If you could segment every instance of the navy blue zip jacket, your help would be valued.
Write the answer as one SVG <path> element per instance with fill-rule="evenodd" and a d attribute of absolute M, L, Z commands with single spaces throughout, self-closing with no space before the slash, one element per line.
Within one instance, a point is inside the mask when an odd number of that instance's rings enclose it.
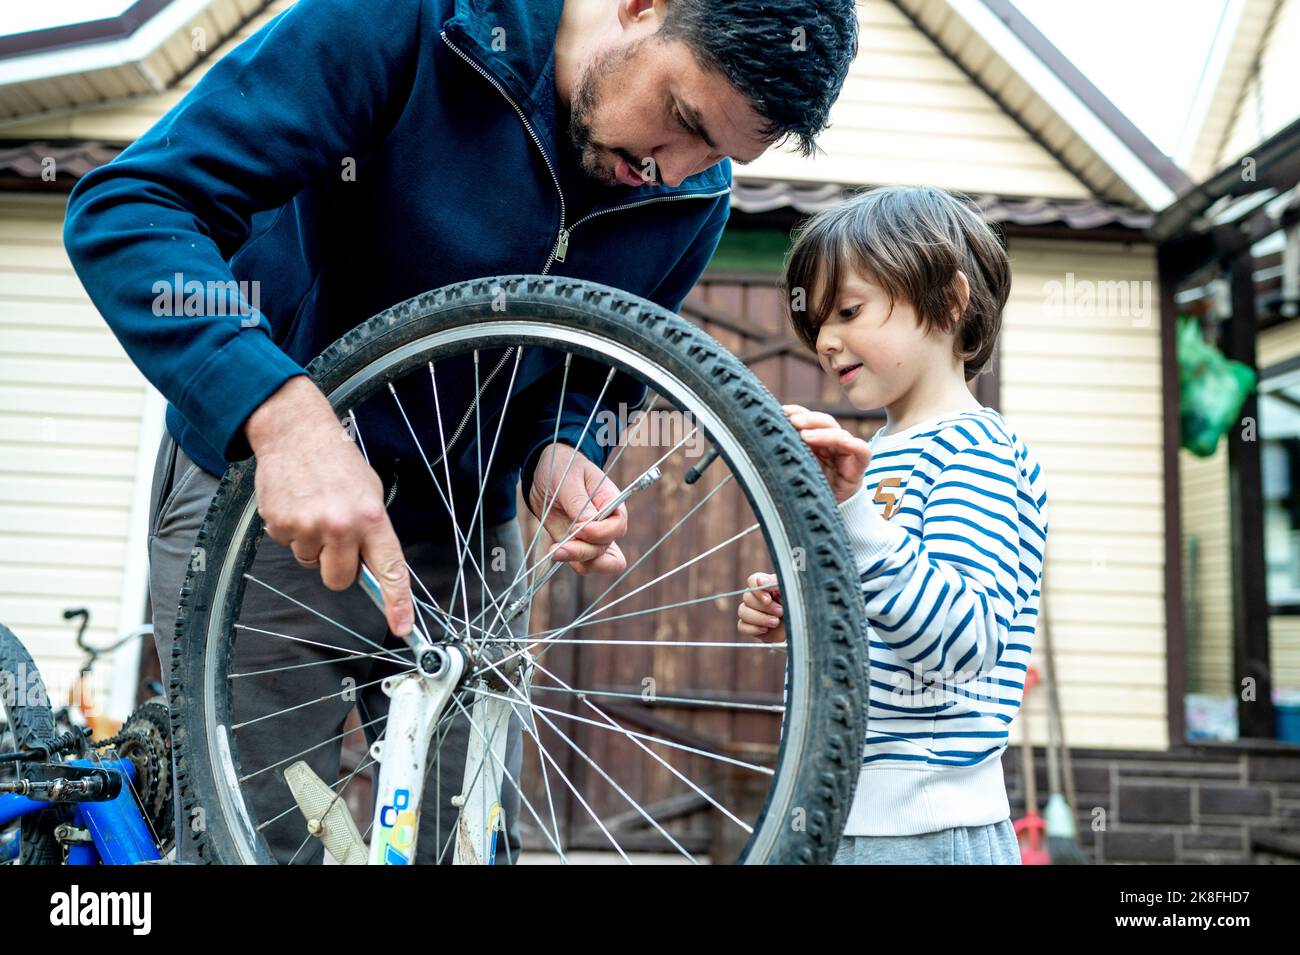
<path fill-rule="evenodd" d="M 167 428 L 190 457 L 211 474 L 252 453 L 241 430 L 251 412 L 339 336 L 379 311 L 424 291 L 461 280 L 508 273 L 537 272 L 599 281 L 676 310 L 710 260 L 729 213 L 731 162 L 727 159 L 675 186 L 606 187 L 582 175 L 557 120 L 553 47 L 563 0 L 300 0 L 216 63 L 189 94 L 116 159 L 81 178 L 70 197 L 63 238 L 78 277 L 133 361 L 168 400 Z M 468 515 L 476 498 L 478 462 L 488 460 L 497 415 L 511 387 L 510 407 L 482 503 L 488 525 L 513 518 L 520 469 L 528 481 L 537 455 L 556 433 L 560 376 L 557 353 L 531 348 L 517 366 L 506 364 L 483 395 L 483 446 L 476 446 L 473 422 L 449 455 L 457 513 Z M 374 467 L 400 486 L 389 512 L 402 535 L 443 532 L 446 513 L 392 397 L 384 393 L 356 411 L 357 428 Z M 606 375 L 575 360 L 558 424 L 561 438 L 601 465 L 609 452 L 590 434 L 578 441 Z M 437 385 L 445 433 L 461 420 L 475 393 L 472 363 L 466 358 L 437 364 Z M 398 391 L 431 462 L 440 448 L 429 375 L 412 375 Z M 190 314 L 174 307 L 194 289 L 241 281 L 254 314 Z M 620 390 L 620 375 L 601 404 L 638 400 L 645 389 Z M 479 371 L 486 378 L 504 351 L 484 350 Z"/>

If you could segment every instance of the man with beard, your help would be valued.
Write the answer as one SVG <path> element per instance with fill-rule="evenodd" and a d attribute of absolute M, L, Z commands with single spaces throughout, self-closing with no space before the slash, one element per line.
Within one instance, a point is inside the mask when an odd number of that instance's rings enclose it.
<path fill-rule="evenodd" d="M 745 164 L 787 138 L 811 153 L 857 49 L 852 0 L 385 0 L 301 0 L 216 63 L 189 94 L 117 159 L 82 178 L 70 198 L 64 240 L 79 277 L 130 357 L 170 402 L 156 470 L 150 533 L 151 589 L 158 651 L 168 662 L 178 594 L 203 515 L 227 463 L 255 455 L 258 506 L 270 539 L 258 552 L 255 576 L 302 603 L 363 628 L 378 616 L 354 587 L 362 560 L 378 577 L 386 609 L 374 639 L 391 643 L 413 628 L 409 567 L 436 594 L 450 593 L 457 574 L 453 536 L 405 425 L 388 403 L 358 412 L 368 463 L 302 367 L 324 347 L 373 314 L 430 288 L 487 275 L 534 272 L 599 281 L 676 310 L 707 264 L 727 219 L 732 159 Z M 536 514 L 555 496 L 545 527 L 555 541 L 619 493 L 600 473 L 607 451 L 582 433 L 603 375 L 575 375 L 560 410 L 558 369 L 534 348 L 518 369 L 511 412 L 530 416 L 510 429 L 482 497 L 488 536 L 509 558 L 488 586 L 512 581 L 523 559 L 514 503 L 520 479 Z M 363 682 L 367 671 L 306 664 L 235 698 L 236 715 L 276 713 L 310 698 L 335 698 L 285 713 L 239 739 L 243 766 L 272 766 L 318 740 L 307 759 L 322 780 L 338 778 L 340 731 L 352 705 L 336 699 L 340 678 Z M 159 283 L 230 283 L 255 283 L 260 311 L 175 315 L 150 308 Z M 580 573 L 621 571 L 628 511 L 622 506 L 553 553 Z M 240 619 L 279 633 L 307 632 L 313 618 L 288 601 L 249 592 Z M 303 848 L 303 822 L 290 812 L 263 832 L 279 859 L 319 860 L 318 844 Z M 276 771 L 244 783 L 263 821 L 284 809 L 288 795 Z M 455 423 L 476 395 L 472 378 L 453 369 L 441 384 L 444 419 Z M 447 833 L 454 786 L 443 785 L 444 804 L 421 819 L 419 860 L 434 860 L 434 826 Z M 312 659 L 299 644 L 279 643 L 245 662 L 279 666 Z M 463 756 L 468 729 L 459 721 L 441 749 L 444 777 Z M 506 857 L 517 854 L 518 795 L 505 793 Z M 358 694 L 362 721 L 382 722 L 388 700 L 378 692 Z M 475 457 L 461 449 L 451 477 L 472 503 L 479 481 L 456 466 Z M 428 388 L 402 397 L 413 418 L 433 419 Z M 507 759 L 517 776 L 521 759 L 516 723 Z"/>

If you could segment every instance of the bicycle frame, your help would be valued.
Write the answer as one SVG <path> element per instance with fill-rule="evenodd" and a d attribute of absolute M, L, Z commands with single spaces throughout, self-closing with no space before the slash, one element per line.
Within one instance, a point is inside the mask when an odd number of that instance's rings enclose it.
<path fill-rule="evenodd" d="M 135 864 L 160 860 L 161 855 L 142 813 L 133 796 L 133 786 L 124 786 L 115 798 L 109 800 L 70 803 L 74 810 L 71 825 L 88 830 L 92 839 L 89 844 L 75 843 L 69 846 L 67 865 Z M 53 804 L 14 794 L 0 795 L 0 826 L 48 808 Z M 84 760 L 70 760 L 67 765 L 94 768 L 105 768 L 122 772 L 130 782 L 135 783 L 135 767 L 129 760 L 96 761 Z"/>
<path fill-rule="evenodd" d="M 405 674 L 382 684 L 391 699 L 386 737 L 372 746 L 371 753 L 380 764 L 376 804 L 368 862 L 372 865 L 406 865 L 414 862 L 429 745 L 433 734 L 464 671 L 466 659 L 459 647 L 445 647 L 448 662 L 437 675 Z M 511 703 L 480 695 L 474 703 L 461 792 L 452 802 L 460 809 L 455 834 L 454 864 L 494 864 L 497 831 L 504 827 L 500 797 L 504 771 L 508 721 L 512 711 Z"/>

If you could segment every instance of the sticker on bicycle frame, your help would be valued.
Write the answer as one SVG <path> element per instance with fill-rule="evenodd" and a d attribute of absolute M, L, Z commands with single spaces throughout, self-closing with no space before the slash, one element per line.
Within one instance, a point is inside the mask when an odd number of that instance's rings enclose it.
<path fill-rule="evenodd" d="M 379 829 L 377 836 L 383 849 L 384 865 L 411 865 L 411 850 L 415 843 L 418 826 L 418 814 L 410 808 L 410 792 L 404 788 L 394 791 L 393 804 L 382 806 L 379 816 Z"/>
<path fill-rule="evenodd" d="M 495 855 L 497 848 L 497 841 L 496 834 L 499 829 L 504 829 L 501 803 L 497 802 L 492 805 L 489 811 L 485 829 L 487 842 L 485 849 L 486 864 L 491 865 L 495 864 Z"/>

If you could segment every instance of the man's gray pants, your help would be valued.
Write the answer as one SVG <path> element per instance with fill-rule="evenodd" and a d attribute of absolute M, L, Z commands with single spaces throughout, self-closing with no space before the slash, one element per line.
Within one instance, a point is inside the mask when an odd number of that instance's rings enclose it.
<path fill-rule="evenodd" d="M 234 721 L 240 723 L 275 713 L 280 714 L 242 727 L 235 736 L 243 774 L 271 767 L 243 782 L 243 790 L 259 824 L 284 814 L 262 832 L 280 862 L 321 863 L 324 850 L 318 839 L 310 836 L 282 775 L 283 768 L 301 757 L 329 785 L 340 778 L 343 725 L 355 705 L 369 747 L 384 727 L 389 701 L 378 682 L 398 668 L 371 656 L 376 649 L 267 588 L 249 581 L 239 617 L 240 629 L 231 672 L 278 671 L 234 680 Z M 150 585 L 155 640 L 167 686 L 179 593 L 199 530 L 219 481 L 193 463 L 166 433 L 155 465 L 150 518 Z M 389 632 L 381 614 L 356 586 L 338 593 L 325 588 L 317 571 L 302 568 L 286 548 L 264 536 L 249 574 L 373 642 L 402 651 L 407 645 Z M 439 747 L 438 733 L 432 742 L 417 845 L 417 863 L 451 862 L 457 813 L 451 800 L 461 792 L 466 751 L 472 731 L 467 717 L 457 710 Z M 414 574 L 447 613 L 463 618 L 467 598 L 471 619 L 482 607 L 482 581 L 467 559 L 464 581 L 450 606 L 459 570 L 455 542 L 403 542 L 405 557 Z M 518 523 L 513 520 L 485 529 L 485 582 L 498 601 L 522 565 L 523 547 Z M 517 859 L 519 795 L 507 776 L 501 798 L 507 832 L 498 838 L 496 862 Z M 508 773 L 519 780 L 522 758 L 520 719 L 512 715 L 506 755 Z M 177 797 L 177 862 L 198 862 Z M 517 638 L 527 633 L 527 612 L 514 619 L 510 629 Z M 471 541 L 477 553 L 477 527 Z"/>

